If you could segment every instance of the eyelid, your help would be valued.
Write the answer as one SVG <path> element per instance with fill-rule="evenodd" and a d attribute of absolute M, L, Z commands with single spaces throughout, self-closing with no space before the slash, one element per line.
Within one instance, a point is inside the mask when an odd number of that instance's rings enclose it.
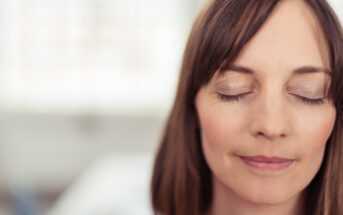
<path fill-rule="evenodd" d="M 325 97 L 320 98 L 316 98 L 314 99 L 301 96 L 293 94 L 296 98 L 301 100 L 302 102 L 315 105 L 323 104 L 324 102 Z"/>
<path fill-rule="evenodd" d="M 245 88 L 250 88 L 253 83 L 252 82 L 250 78 L 242 77 L 242 75 L 236 76 L 231 74 L 230 76 L 224 78 L 219 80 L 215 85 L 216 88 L 231 89 L 240 88 L 244 87 Z"/>
<path fill-rule="evenodd" d="M 298 89 L 293 89 L 288 92 L 292 95 L 304 97 L 311 99 L 316 99 L 321 98 L 326 96 L 326 94 L 327 94 L 325 89 L 316 90 L 312 90 L 302 89 L 296 88 Z"/>
<path fill-rule="evenodd" d="M 229 89 L 218 88 L 216 91 L 216 92 L 226 95 L 235 96 L 240 94 L 244 94 L 252 91 L 251 90 L 251 89 L 247 87 L 243 87 L 245 88 Z"/>
<path fill-rule="evenodd" d="M 319 96 L 301 95 L 303 94 L 295 93 L 288 93 L 291 95 L 298 97 L 309 99 L 315 100 L 316 99 L 321 99 L 325 98 L 325 95 L 324 94 Z"/>
<path fill-rule="evenodd" d="M 325 94 L 329 85 L 328 80 L 324 80 L 321 78 L 309 78 L 307 79 L 296 79 L 292 81 L 290 85 L 287 86 L 287 90 L 295 93 L 298 94 L 302 92 L 313 94 L 314 93 L 323 93 Z"/>
<path fill-rule="evenodd" d="M 251 94 L 251 92 L 249 92 L 238 94 L 233 95 L 225 94 L 223 94 L 218 92 L 216 93 L 219 99 L 227 102 L 238 101 L 245 98 L 248 94 Z"/>

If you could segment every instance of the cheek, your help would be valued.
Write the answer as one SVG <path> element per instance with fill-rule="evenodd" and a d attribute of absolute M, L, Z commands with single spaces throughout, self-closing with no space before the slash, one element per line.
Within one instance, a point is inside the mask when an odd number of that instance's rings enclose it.
<path fill-rule="evenodd" d="M 204 151 L 209 150 L 213 150 L 220 151 L 227 150 L 233 146 L 236 142 L 235 139 L 239 136 L 241 129 L 244 124 L 244 119 L 239 115 L 231 113 L 240 113 L 230 109 L 226 107 L 226 109 L 216 108 L 218 109 L 212 111 L 211 108 L 207 108 L 201 112 L 199 114 L 201 130 L 201 136 L 203 147 L 205 147 Z"/>
<path fill-rule="evenodd" d="M 312 175 L 314 175 L 321 166 L 322 160 L 324 154 L 327 141 L 330 136 L 332 132 L 335 120 L 336 112 L 332 109 L 328 109 L 325 113 L 309 116 L 309 121 L 300 123 L 302 129 L 298 129 L 301 133 L 298 134 L 299 143 L 300 141 L 299 147 L 300 157 L 303 162 L 308 166 L 307 171 L 303 172 Z"/>
<path fill-rule="evenodd" d="M 227 174 L 227 169 L 231 165 L 227 155 L 233 153 L 236 149 L 240 148 L 240 140 L 244 131 L 245 124 L 246 121 L 243 114 L 238 110 L 233 110 L 236 108 L 230 108 L 226 107 L 222 108 L 217 106 L 218 107 L 210 109 L 212 107 L 202 109 L 199 113 L 201 132 L 201 143 L 203 152 L 206 160 L 211 170 L 216 174 Z"/>
<path fill-rule="evenodd" d="M 332 132 L 335 121 L 336 113 L 335 108 L 331 106 L 324 108 L 319 112 L 308 113 L 308 114 L 302 117 L 300 116 L 297 118 L 299 119 L 297 123 L 298 125 L 297 139 L 298 139 L 304 144 L 299 144 L 301 151 L 306 155 L 310 156 L 314 156 L 317 154 L 322 154 L 318 152 L 325 150 L 324 149 L 327 141 Z"/>
<path fill-rule="evenodd" d="M 208 112 L 203 113 L 201 119 L 200 117 L 201 130 L 202 136 L 204 141 L 209 142 L 213 144 L 218 144 L 218 145 L 227 143 L 230 138 L 228 137 L 232 137 L 237 132 L 239 125 L 239 123 L 237 119 L 231 116 L 229 120 L 226 114 L 226 116 L 221 114 L 221 112 L 212 112 L 208 111 Z"/>

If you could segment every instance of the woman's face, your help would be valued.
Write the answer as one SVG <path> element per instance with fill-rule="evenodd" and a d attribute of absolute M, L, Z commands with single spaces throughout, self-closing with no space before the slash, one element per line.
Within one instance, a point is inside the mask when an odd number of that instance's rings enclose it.
<path fill-rule="evenodd" d="M 199 90 L 195 102 L 200 124 L 203 154 L 214 176 L 214 186 L 223 187 L 226 191 L 244 200 L 255 203 L 277 204 L 288 201 L 297 196 L 311 182 L 321 165 L 326 144 L 333 128 L 336 114 L 334 106 L 326 97 L 326 92 L 330 83 L 330 76 L 329 53 L 321 30 L 315 17 L 309 8 L 301 1 L 281 1 L 261 29 L 245 47 L 229 69 L 222 76 L 214 75 L 208 84 Z"/>

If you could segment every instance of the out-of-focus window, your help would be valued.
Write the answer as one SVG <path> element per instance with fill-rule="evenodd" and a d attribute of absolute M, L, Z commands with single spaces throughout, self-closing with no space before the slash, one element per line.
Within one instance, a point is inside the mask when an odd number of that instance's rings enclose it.
<path fill-rule="evenodd" d="M 107 111 L 149 111 L 157 111 L 169 108 L 174 92 L 185 42 L 195 10 L 204 1 L 194 0 L 124 0 L 8 0 L 4 3 L 5 20 L 4 24 L 7 29 L 3 38 L 5 44 L 3 54 L 5 59 L 1 69 L 1 101 L 6 109 L 44 111 L 59 110 L 76 111 L 84 109 Z"/>
<path fill-rule="evenodd" d="M 343 20 L 343 1 L 339 0 L 328 0 L 328 1 L 333 8 L 337 14 L 338 16 L 341 21 L 342 24 Z"/>

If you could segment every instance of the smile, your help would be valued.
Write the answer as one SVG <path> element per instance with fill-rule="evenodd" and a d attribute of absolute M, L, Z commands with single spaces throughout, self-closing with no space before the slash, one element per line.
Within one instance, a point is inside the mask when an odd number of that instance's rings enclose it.
<path fill-rule="evenodd" d="M 283 170 L 287 168 L 292 165 L 295 160 L 293 159 L 281 158 L 277 157 L 273 157 L 255 156 L 251 157 L 245 156 L 239 156 L 242 161 L 247 165 L 252 168 L 267 171 L 278 171 Z"/>

